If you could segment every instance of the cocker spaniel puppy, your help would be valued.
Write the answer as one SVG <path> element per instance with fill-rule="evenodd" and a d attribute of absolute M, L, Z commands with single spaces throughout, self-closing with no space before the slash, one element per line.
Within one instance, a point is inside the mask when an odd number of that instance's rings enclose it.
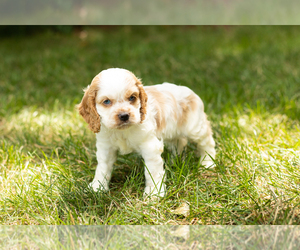
<path fill-rule="evenodd" d="M 111 176 L 113 165 L 116 160 L 117 152 L 121 154 L 127 154 L 134 151 L 139 153 L 143 158 L 146 166 L 145 171 L 146 185 L 144 195 L 155 194 L 164 197 L 165 191 L 164 178 L 165 174 L 163 160 L 161 156 L 164 148 L 164 142 L 176 145 L 179 154 L 186 145 L 188 140 L 196 143 L 199 155 L 203 159 L 202 164 L 206 167 L 214 166 L 215 145 L 210 124 L 204 112 L 204 105 L 200 98 L 189 88 L 168 83 L 144 87 L 139 79 L 128 70 L 116 68 L 101 71 L 92 81 L 85 91 L 82 101 L 78 106 L 79 112 L 88 124 L 90 129 L 96 134 L 97 159 L 98 163 L 94 179 L 90 185 L 95 190 L 108 190 L 108 186 Z"/>

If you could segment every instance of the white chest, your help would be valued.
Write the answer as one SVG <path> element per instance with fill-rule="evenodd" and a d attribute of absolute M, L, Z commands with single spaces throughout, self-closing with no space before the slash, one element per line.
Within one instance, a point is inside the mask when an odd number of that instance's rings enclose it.
<path fill-rule="evenodd" d="M 139 147 L 141 138 L 137 132 L 134 132 L 134 130 L 129 128 L 130 129 L 122 130 L 114 130 L 116 131 L 109 130 L 100 132 L 100 134 L 97 139 L 98 140 L 105 145 L 115 149 L 116 150 L 118 150 L 121 155 L 128 154 L 132 152 L 138 152 Z"/>
<path fill-rule="evenodd" d="M 136 147 L 130 138 L 126 137 L 123 136 L 125 135 L 119 134 L 117 135 L 115 135 L 111 136 L 111 143 L 112 143 L 114 147 L 116 147 L 119 152 L 121 155 L 128 154 L 134 151 L 136 151 Z"/>

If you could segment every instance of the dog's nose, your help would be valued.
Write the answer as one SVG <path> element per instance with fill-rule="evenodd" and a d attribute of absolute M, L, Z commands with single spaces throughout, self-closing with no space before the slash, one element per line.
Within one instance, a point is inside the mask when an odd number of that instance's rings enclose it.
<path fill-rule="evenodd" d="M 129 119 L 129 114 L 127 113 L 122 113 L 118 115 L 119 119 L 124 122 L 128 121 Z"/>

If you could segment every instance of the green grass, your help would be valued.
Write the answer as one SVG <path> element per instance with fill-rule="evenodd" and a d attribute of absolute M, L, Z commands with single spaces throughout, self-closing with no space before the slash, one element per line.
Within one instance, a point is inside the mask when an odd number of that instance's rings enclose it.
<path fill-rule="evenodd" d="M 0 222 L 6 225 L 40 225 L 149 224 L 153 225 L 172 224 L 220 224 L 227 225 L 248 224 L 300 224 L 300 201 L 299 197 L 300 183 L 300 123 L 300 71 L 299 67 L 300 47 L 300 27 L 179 27 L 175 26 L 169 27 L 126 27 L 87 28 L 67 34 L 55 33 L 51 31 L 29 36 L 4 38 L 0 40 Z M 96 165 L 95 150 L 95 137 L 76 110 L 75 105 L 79 103 L 83 94 L 82 89 L 87 86 L 96 74 L 109 67 L 121 67 L 133 71 L 147 86 L 167 81 L 188 86 L 200 95 L 205 104 L 205 109 L 212 123 L 217 149 L 216 168 L 211 170 L 204 169 L 194 155 L 195 145 L 190 144 L 182 156 L 174 156 L 167 149 L 163 154 L 167 176 L 166 181 L 168 194 L 160 200 L 143 200 L 144 176 L 143 160 L 137 155 L 120 156 L 116 163 L 108 193 L 94 193 L 86 187 L 93 177 Z M 181 207 L 188 207 L 183 213 Z"/>

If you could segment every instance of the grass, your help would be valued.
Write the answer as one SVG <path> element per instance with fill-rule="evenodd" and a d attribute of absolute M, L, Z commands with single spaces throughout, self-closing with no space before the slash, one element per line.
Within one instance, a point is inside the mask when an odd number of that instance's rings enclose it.
<path fill-rule="evenodd" d="M 134 226 L 130 225 L 124 226 L 118 226 L 16 226 L 12 227 L 6 226 L 3 231 L 0 231 L 1 239 L 0 245 L 5 249 L 89 249 L 97 247 L 97 249 L 136 249 L 197 249 L 197 247 L 203 249 L 261 249 L 296 249 L 299 244 L 299 230 L 297 226 L 262 226 L 258 225 L 250 226 L 174 226 L 167 225 L 159 226 Z"/>
<path fill-rule="evenodd" d="M 187 225 L 191 224 L 208 225 L 266 225 L 299 224 L 300 150 L 300 83 L 299 57 L 300 27 L 180 27 L 124 26 L 120 27 L 86 27 L 67 34 L 56 33 L 51 31 L 29 36 L 2 38 L 0 42 L 0 185 L 0 223 L 6 225 L 138 225 Z M 181 156 L 174 156 L 167 149 L 163 154 L 167 176 L 166 181 L 168 192 L 165 198 L 151 201 L 143 200 L 144 176 L 143 160 L 137 155 L 120 156 L 116 163 L 108 193 L 94 193 L 86 187 L 92 179 L 96 165 L 95 150 L 95 137 L 74 107 L 82 98 L 82 90 L 99 71 L 111 67 L 121 67 L 133 71 L 147 86 L 167 81 L 188 86 L 200 95 L 205 104 L 205 109 L 211 121 L 217 146 L 216 168 L 211 170 L 204 169 L 194 155 L 195 145 L 190 144 Z"/>

